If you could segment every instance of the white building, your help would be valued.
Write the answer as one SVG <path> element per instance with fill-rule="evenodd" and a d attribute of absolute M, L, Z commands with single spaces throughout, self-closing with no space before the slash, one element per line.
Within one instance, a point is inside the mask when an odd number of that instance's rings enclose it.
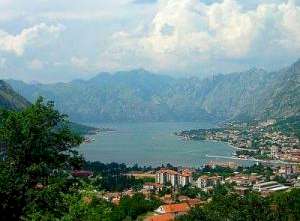
<path fill-rule="evenodd" d="M 205 175 L 203 175 L 198 178 L 196 182 L 196 186 L 203 189 L 204 188 L 216 186 L 217 184 L 221 182 L 221 177 L 219 176 L 210 176 L 212 177 Z"/>
<path fill-rule="evenodd" d="M 273 192 L 283 190 L 289 189 L 289 187 L 278 183 L 279 182 L 274 181 L 270 181 L 268 182 L 264 182 L 253 185 L 253 189 L 259 192 L 267 191 L 269 192 Z"/>
<path fill-rule="evenodd" d="M 185 170 L 180 173 L 176 171 L 168 169 L 162 169 L 156 172 L 156 183 L 159 183 L 165 185 L 168 183 L 170 183 L 173 187 L 178 186 L 185 186 L 192 183 L 192 173 L 186 170 Z"/>

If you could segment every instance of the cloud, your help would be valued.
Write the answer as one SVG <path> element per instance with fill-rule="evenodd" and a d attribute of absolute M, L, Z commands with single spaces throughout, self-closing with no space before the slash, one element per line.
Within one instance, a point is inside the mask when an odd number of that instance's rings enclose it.
<path fill-rule="evenodd" d="M 133 3 L 136 4 L 153 4 L 157 2 L 157 0 L 134 0 Z"/>
<path fill-rule="evenodd" d="M 39 24 L 29 28 L 23 29 L 20 33 L 16 35 L 12 35 L 2 30 L 0 30 L 0 51 L 5 51 L 7 52 L 16 54 L 18 56 L 22 56 L 25 50 L 30 47 L 41 47 L 46 44 L 53 39 L 58 37 L 60 33 L 65 29 L 62 25 L 46 25 L 45 23 L 41 23 Z"/>
<path fill-rule="evenodd" d="M 75 56 L 70 59 L 72 65 L 77 68 L 82 69 L 86 69 L 88 66 L 88 60 L 89 62 L 88 58 L 84 57 L 77 57 Z"/>
<path fill-rule="evenodd" d="M 37 59 L 33 59 L 32 61 L 28 63 L 28 67 L 33 70 L 39 70 L 43 69 L 44 65 L 44 62 L 40 61 L 42 60 Z"/>
<path fill-rule="evenodd" d="M 1 57 L 0 60 L 0 70 L 2 67 L 3 69 L 6 63 L 6 58 Z"/>
<path fill-rule="evenodd" d="M 5 71 L 1 70 L 0 77 L 6 76 L 31 80 L 35 78 L 41 81 L 49 80 L 54 81 L 85 77 L 97 72 L 141 68 L 162 73 L 203 76 L 217 72 L 221 73 L 244 70 L 254 66 L 272 69 L 276 69 L 289 64 L 298 58 L 300 53 L 300 20 L 299 6 L 300 0 L 291 1 L 287 0 L 130 0 L 109 1 L 105 0 L 39 0 L 24 1 L 17 0 L 0 0 L 0 58 L 5 58 Z"/>
<path fill-rule="evenodd" d="M 295 54 L 299 54 L 300 50 L 300 7 L 296 5 L 294 1 L 283 2 L 279 3 L 259 3 L 254 9 L 247 9 L 239 2 L 232 0 L 227 0 L 206 4 L 198 0 L 160 0 L 157 11 L 153 19 L 146 25 L 145 32 L 136 33 L 135 31 L 127 32 L 125 31 L 116 33 L 114 42 L 117 42 L 109 52 L 117 51 L 117 56 L 135 55 L 138 57 L 148 58 L 143 63 L 153 63 L 157 69 L 169 69 L 173 67 L 181 69 L 182 71 L 199 67 L 207 67 L 211 65 L 217 65 L 220 60 L 228 62 L 228 64 L 238 63 L 247 60 L 272 58 L 276 59 L 275 51 L 280 53 L 278 56 Z M 120 56 L 119 60 L 123 60 Z"/>

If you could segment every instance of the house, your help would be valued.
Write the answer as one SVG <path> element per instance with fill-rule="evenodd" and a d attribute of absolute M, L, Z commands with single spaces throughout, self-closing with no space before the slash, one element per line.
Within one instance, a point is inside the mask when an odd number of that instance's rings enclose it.
<path fill-rule="evenodd" d="M 171 221 L 175 220 L 175 216 L 174 214 L 166 213 L 168 214 L 155 215 L 150 217 L 145 220 L 147 221 Z"/>
<path fill-rule="evenodd" d="M 148 190 L 161 191 L 163 189 L 163 185 L 159 183 L 154 183 L 148 182 L 143 185 L 143 189 Z"/>
<path fill-rule="evenodd" d="M 272 146 L 270 149 L 271 153 L 270 151 L 270 154 L 273 159 L 278 159 L 279 157 L 279 148 L 276 146 Z"/>
<path fill-rule="evenodd" d="M 234 183 L 238 186 L 242 186 L 246 187 L 251 185 L 252 181 L 251 181 L 249 176 L 245 175 L 242 175 L 238 174 L 236 175 L 228 178 L 225 180 L 229 183 Z"/>
<path fill-rule="evenodd" d="M 297 168 L 297 166 L 295 165 L 282 165 L 284 166 L 280 166 L 280 168 L 279 168 L 277 173 L 278 175 L 283 177 L 286 178 L 290 176 L 298 173 Z"/>
<path fill-rule="evenodd" d="M 213 187 L 217 185 L 217 184 L 221 182 L 221 176 L 211 176 L 203 175 L 198 178 L 196 182 L 196 186 L 203 189 L 204 188 Z"/>
<path fill-rule="evenodd" d="M 89 171 L 81 170 L 75 170 L 71 172 L 71 175 L 74 177 L 89 177 L 93 176 L 93 172 Z"/>
<path fill-rule="evenodd" d="M 190 206 L 186 203 L 177 203 L 179 204 L 175 204 L 163 205 L 159 207 L 159 208 L 155 210 L 156 213 L 161 214 L 172 214 L 176 216 L 181 215 L 187 214 L 190 210 Z"/>

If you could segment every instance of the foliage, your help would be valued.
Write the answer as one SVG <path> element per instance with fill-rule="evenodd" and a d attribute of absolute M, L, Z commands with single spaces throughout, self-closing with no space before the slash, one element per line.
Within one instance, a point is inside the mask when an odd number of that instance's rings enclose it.
<path fill-rule="evenodd" d="M 119 205 L 116 209 L 116 210 L 119 214 L 123 214 L 125 217 L 129 217 L 133 220 L 137 220 L 135 219 L 140 215 L 149 211 L 151 211 L 158 208 L 161 204 L 162 203 L 158 200 L 153 198 L 151 199 L 145 199 L 145 197 L 141 194 L 136 194 L 131 197 L 127 196 L 126 196 L 122 198 Z"/>
<path fill-rule="evenodd" d="M 179 191 L 179 194 L 182 195 L 189 196 L 187 197 L 193 198 L 200 197 L 202 199 L 207 199 L 208 195 L 208 194 L 199 188 L 188 185 L 187 186 L 181 187 Z"/>
<path fill-rule="evenodd" d="M 67 122 L 65 116 L 54 110 L 53 103 L 49 102 L 45 105 L 41 97 L 35 104 L 20 112 L 14 111 L 1 111 L 0 128 L 0 139 L 4 146 L 2 150 L 1 171 L 0 198 L 5 200 L 1 205 L 1 217 L 5 219 L 18 219 L 26 215 L 28 211 L 38 209 L 43 212 L 47 211 L 57 215 L 56 210 L 60 208 L 57 204 L 60 204 L 59 199 L 60 193 L 65 191 L 67 186 L 60 183 L 66 181 L 65 177 L 58 175 L 66 169 L 78 166 L 73 164 L 74 162 L 79 163 L 81 158 L 74 148 L 80 144 L 82 138 L 71 131 L 65 124 Z M 43 190 L 36 191 L 37 186 Z M 52 202 L 54 205 L 50 206 Z"/>
<path fill-rule="evenodd" d="M 255 164 L 249 167 L 247 167 L 243 169 L 243 173 L 249 174 L 256 173 L 256 174 L 266 176 L 264 177 L 269 177 L 273 175 L 273 170 L 269 167 L 264 166 L 263 164 L 259 163 L 260 164 Z"/>
<path fill-rule="evenodd" d="M 191 210 L 189 214 L 178 218 L 178 220 L 185 221 L 187 220 L 192 221 L 200 220 L 209 221 L 221 221 L 225 220 L 232 221 L 250 221 L 254 220 L 259 221 L 279 221 L 288 220 L 295 221 L 300 219 L 300 202 L 299 198 L 300 194 L 300 189 L 295 189 L 290 192 L 283 192 L 277 193 L 269 197 L 264 198 L 255 193 L 249 193 L 244 196 L 228 193 L 224 195 L 220 195 L 207 204 L 202 207 L 198 207 Z"/>
<path fill-rule="evenodd" d="M 279 120 L 274 126 L 274 129 L 278 131 L 280 131 L 288 135 L 295 134 L 300 140 L 300 115 L 295 115 L 297 116 L 294 116 Z"/>

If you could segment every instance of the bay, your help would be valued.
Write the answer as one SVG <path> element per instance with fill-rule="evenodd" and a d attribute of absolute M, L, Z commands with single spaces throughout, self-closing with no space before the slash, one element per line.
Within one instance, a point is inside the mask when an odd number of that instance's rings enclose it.
<path fill-rule="evenodd" d="M 215 125 L 205 122 L 160 122 L 158 123 L 129 123 L 107 124 L 96 125 L 100 128 L 110 128 L 116 131 L 108 132 L 102 132 L 91 137 L 95 140 L 91 143 L 80 145 L 80 150 L 86 159 L 90 161 L 100 161 L 106 163 L 115 162 L 130 165 L 137 164 L 143 166 L 158 166 L 169 163 L 175 166 L 199 167 L 208 162 L 213 161 L 227 161 L 221 157 L 220 159 L 208 157 L 207 155 L 220 156 L 225 156 L 230 157 L 234 151 L 232 147 L 225 143 L 209 141 L 186 141 L 173 134 L 177 131 L 201 128 L 210 128 Z"/>

